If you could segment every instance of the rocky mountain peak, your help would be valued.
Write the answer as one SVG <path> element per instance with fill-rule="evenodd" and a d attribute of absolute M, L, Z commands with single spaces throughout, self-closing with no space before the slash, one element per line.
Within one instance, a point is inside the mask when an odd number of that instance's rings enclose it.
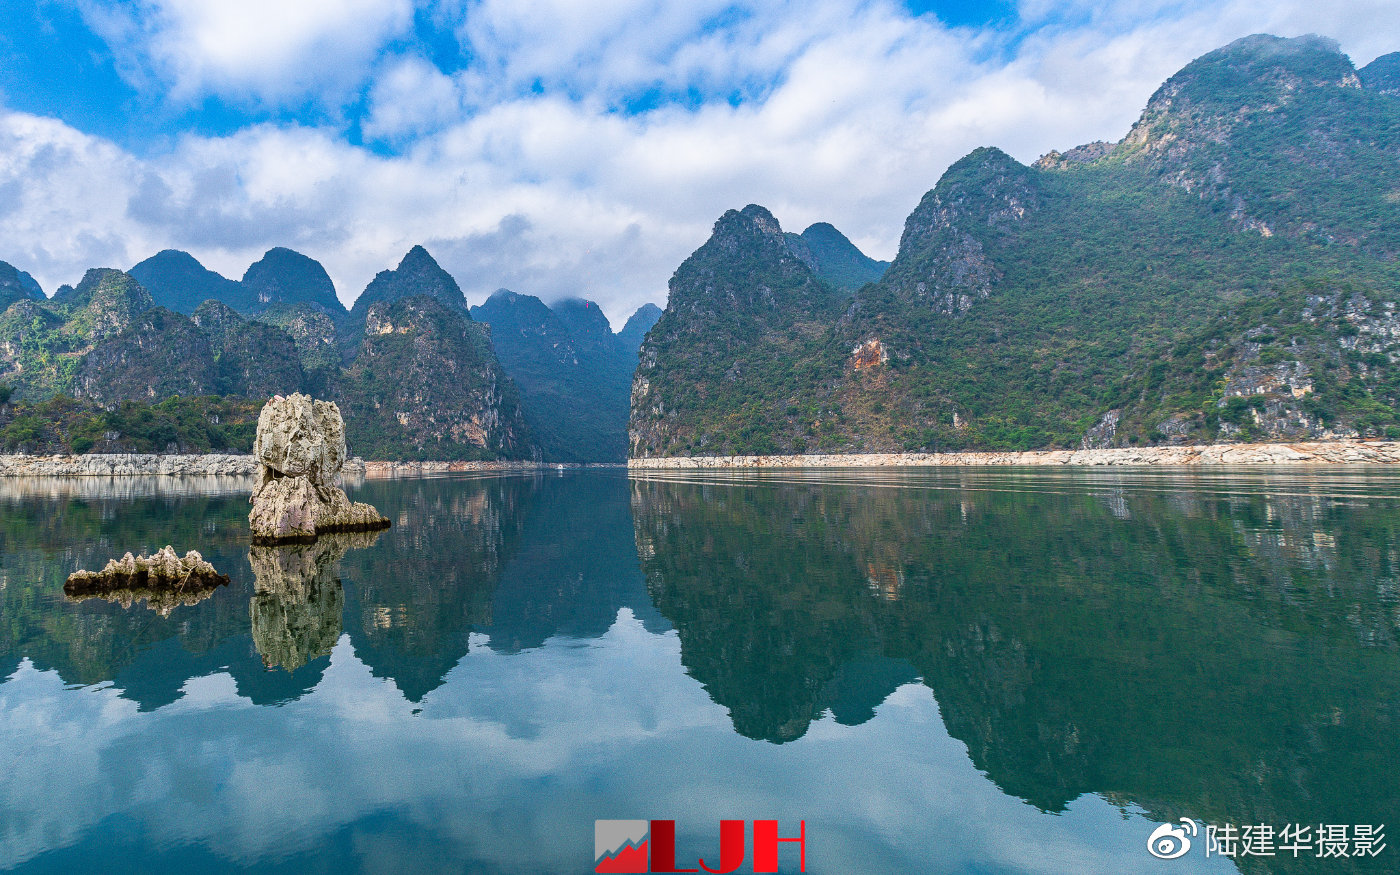
<path fill-rule="evenodd" d="M 708 319 L 769 318 L 789 319 L 834 305 L 839 293 L 817 277 L 809 267 L 794 254 L 777 220 L 763 207 L 751 204 L 742 210 L 729 210 L 716 221 L 711 237 L 679 267 L 671 279 L 669 309 L 684 310 Z"/>
<path fill-rule="evenodd" d="M 928 301 L 937 311 L 952 315 L 967 311 L 977 299 L 986 298 L 1000 273 L 986 255 L 985 246 L 994 240 L 1013 235 L 1029 215 L 1040 208 L 1042 199 L 1035 171 L 996 148 L 983 147 L 952 164 L 907 219 L 898 255 L 884 276 L 884 283 L 899 297 L 909 301 Z"/>
<path fill-rule="evenodd" d="M 1392 96 L 1400 96 L 1400 52 L 1393 52 L 1377 58 L 1358 72 L 1363 88 L 1369 90 Z"/>
<path fill-rule="evenodd" d="M 0 261 L 0 312 L 16 302 L 22 300 L 40 301 L 45 300 L 42 290 L 29 274 L 16 268 L 8 263 Z"/>
<path fill-rule="evenodd" d="M 782 230 L 776 218 L 764 207 L 754 204 L 750 204 L 740 211 L 740 215 L 749 220 L 756 229 L 763 233 L 770 235 L 782 235 Z"/>
<path fill-rule="evenodd" d="M 571 298 L 556 302 L 551 308 L 566 326 L 575 340 L 581 340 L 611 342 L 614 337 L 609 321 L 598 305 L 593 301 L 577 298 Z"/>
<path fill-rule="evenodd" d="M 1061 170 L 1092 163 L 1108 155 L 1114 149 L 1114 144 L 1104 141 L 1095 141 L 1061 152 L 1054 150 L 1040 157 L 1034 164 L 1034 168 L 1048 170 Z"/>
<path fill-rule="evenodd" d="M 472 307 L 470 311 L 473 319 L 490 324 L 495 337 L 505 332 L 516 331 L 538 334 L 563 333 L 563 326 L 559 324 L 557 317 L 538 297 L 518 293 L 502 288 L 492 294 L 483 305 Z"/>
<path fill-rule="evenodd" d="M 811 225 L 800 234 L 785 233 L 790 250 L 820 278 L 836 287 L 853 291 L 865 284 L 880 279 L 889 263 L 871 258 L 864 253 L 831 223 L 819 222 Z"/>
<path fill-rule="evenodd" d="M 1286 38 L 1259 34 L 1245 37 L 1194 60 L 1167 81 L 1153 94 L 1140 118 L 1117 150 L 1126 157 L 1164 157 L 1178 160 L 1192 147 L 1211 143 L 1225 144 L 1234 128 L 1259 113 L 1270 113 L 1290 104 L 1314 88 L 1361 88 L 1361 80 L 1352 64 L 1334 40 L 1314 35 Z"/>
<path fill-rule="evenodd" d="M 422 246 L 414 245 L 394 270 L 380 271 L 356 301 L 351 312 L 361 316 L 367 312 L 370 305 L 381 302 L 392 302 L 419 295 L 425 295 L 435 299 L 470 319 L 466 300 L 454 278 L 438 264 Z"/>
<path fill-rule="evenodd" d="M 200 305 L 194 312 L 191 317 L 194 324 L 214 335 L 222 334 L 230 329 L 243 325 L 244 320 L 237 312 L 221 301 L 209 300 Z"/>
<path fill-rule="evenodd" d="M 663 312 L 661 308 L 653 303 L 647 303 L 639 307 L 626 322 L 617 335 L 619 342 L 630 351 L 636 351 L 640 346 L 647 333 L 656 323 L 660 318 Z"/>
<path fill-rule="evenodd" d="M 95 341 L 119 333 L 127 328 L 140 315 L 155 306 L 151 294 L 130 275 L 120 270 L 104 268 L 89 269 L 76 287 L 64 286 L 54 296 L 53 303 L 68 307 L 71 314 L 70 329 L 87 334 Z"/>
<path fill-rule="evenodd" d="M 345 309 L 336 294 L 333 282 L 320 262 L 294 250 L 283 247 L 276 247 L 267 251 L 261 259 L 250 266 L 241 280 L 254 306 L 260 308 L 281 304 L 309 304 L 330 314 L 343 314 Z"/>
<path fill-rule="evenodd" d="M 531 457 L 536 451 L 522 415 L 515 386 L 503 373 L 492 349 L 488 327 L 472 321 L 466 310 L 448 306 L 432 295 L 414 295 L 406 298 L 368 303 L 362 344 L 344 378 L 352 414 L 348 421 L 351 432 L 360 434 L 355 446 L 369 456 L 386 453 L 385 446 L 408 447 L 417 458 L 451 458 Z"/>
<path fill-rule="evenodd" d="M 184 314 L 192 313 L 204 300 L 218 300 L 236 308 L 246 306 L 246 296 L 240 284 L 204 267 L 191 253 L 167 248 L 131 268 L 130 274 L 148 290 L 156 304 Z"/>

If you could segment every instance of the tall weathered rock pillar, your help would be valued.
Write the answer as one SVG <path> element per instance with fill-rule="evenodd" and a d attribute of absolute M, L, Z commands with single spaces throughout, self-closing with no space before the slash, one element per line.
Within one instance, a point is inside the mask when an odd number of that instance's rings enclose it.
<path fill-rule="evenodd" d="M 275 543 L 313 540 L 319 534 L 330 532 L 365 531 L 387 528 L 391 523 L 369 504 L 351 502 L 338 484 L 339 473 L 346 459 L 344 424 L 336 403 L 313 399 L 298 393 L 287 397 L 275 396 L 261 410 L 253 451 L 260 465 L 259 481 L 249 501 L 254 505 L 249 517 L 254 543 Z"/>

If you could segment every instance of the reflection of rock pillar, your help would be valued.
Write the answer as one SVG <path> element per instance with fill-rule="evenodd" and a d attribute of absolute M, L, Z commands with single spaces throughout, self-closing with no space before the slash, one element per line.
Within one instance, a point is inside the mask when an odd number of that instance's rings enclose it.
<path fill-rule="evenodd" d="M 252 635 L 256 649 L 268 667 L 280 666 L 291 672 L 314 659 L 329 654 L 341 634 L 344 594 L 337 574 L 339 561 L 349 548 L 369 546 L 378 536 L 374 533 L 324 535 L 314 543 L 279 546 L 252 546 L 248 557 L 256 579 L 256 591 L 250 603 Z"/>

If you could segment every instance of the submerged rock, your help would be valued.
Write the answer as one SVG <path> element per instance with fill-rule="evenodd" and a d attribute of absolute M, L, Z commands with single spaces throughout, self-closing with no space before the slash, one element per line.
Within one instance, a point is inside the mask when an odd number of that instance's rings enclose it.
<path fill-rule="evenodd" d="M 344 424 L 337 404 L 298 394 L 273 397 L 261 411 L 253 453 L 259 464 L 259 480 L 249 501 L 254 505 L 248 519 L 255 544 L 313 540 L 317 535 L 332 532 L 370 531 L 389 527 L 390 522 L 369 504 L 351 503 L 341 487 L 339 474 L 346 461 Z"/>
<path fill-rule="evenodd" d="M 80 570 L 69 576 L 64 585 L 65 596 L 74 602 L 98 597 L 129 607 L 136 601 L 144 599 L 149 607 L 166 617 L 178 606 L 195 604 L 209 597 L 217 588 L 230 582 L 229 577 L 221 574 L 196 551 L 191 550 L 183 557 L 178 556 L 172 547 L 168 545 L 150 556 L 133 556 L 129 551 L 120 559 L 113 559 L 99 572 Z"/>

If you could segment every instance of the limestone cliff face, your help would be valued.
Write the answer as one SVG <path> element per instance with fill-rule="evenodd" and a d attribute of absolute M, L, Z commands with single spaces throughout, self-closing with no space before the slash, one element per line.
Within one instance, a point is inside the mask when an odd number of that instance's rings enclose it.
<path fill-rule="evenodd" d="M 123 332 L 139 316 L 156 305 L 149 292 L 127 273 L 111 269 L 90 269 L 76 287 L 62 286 L 50 302 L 64 308 L 68 316 L 65 333 L 81 337 L 90 342 L 96 342 Z"/>
<path fill-rule="evenodd" d="M 0 381 L 23 397 L 44 397 L 59 389 L 71 389 L 58 370 L 57 355 L 40 357 L 33 351 L 68 346 L 60 332 L 64 320 L 50 308 L 30 300 L 21 300 L 13 304 L 0 314 Z"/>
<path fill-rule="evenodd" d="M 996 148 L 977 149 L 953 165 L 907 219 L 898 255 L 883 278 L 884 289 L 901 301 L 912 302 L 951 316 L 966 312 L 979 300 L 986 298 L 1001 274 L 986 250 L 989 244 L 1015 235 L 1017 227 L 1042 203 L 1034 172 Z"/>
<path fill-rule="evenodd" d="M 465 297 L 455 280 L 422 246 L 414 245 L 395 269 L 382 271 L 377 274 L 355 301 L 350 311 L 347 330 L 341 339 L 343 349 L 352 353 L 358 348 L 370 309 L 376 304 L 391 304 L 411 297 L 424 296 L 432 298 L 448 309 L 470 318 Z"/>
<path fill-rule="evenodd" d="M 667 307 L 644 341 L 631 390 L 630 455 L 640 456 L 727 451 L 745 431 L 751 435 L 760 429 L 776 451 L 790 440 L 786 433 L 774 439 L 775 421 L 757 399 L 776 394 L 770 404 L 787 406 L 785 370 L 795 358 L 801 359 L 839 312 L 845 294 L 820 280 L 793 250 L 776 219 L 762 206 L 750 205 L 739 211 L 729 210 L 715 224 L 711 238 L 680 266 L 670 281 Z"/>
<path fill-rule="evenodd" d="M 306 382 L 296 344 L 285 330 L 261 322 L 245 320 L 231 308 L 216 301 L 206 301 L 195 312 L 191 321 L 207 334 L 215 356 L 214 383 L 218 394 L 229 394 L 252 398 L 263 398 L 282 393 L 291 393 L 304 388 Z"/>
<path fill-rule="evenodd" d="M 423 459 L 532 458 L 537 452 L 522 414 L 515 387 L 503 373 L 490 345 L 489 329 L 470 320 L 469 315 L 426 295 L 370 306 L 362 343 L 343 381 L 341 394 L 349 411 L 352 437 L 361 454 L 381 459 L 391 452 Z"/>
<path fill-rule="evenodd" d="M 120 333 L 101 342 L 83 358 L 76 377 L 75 396 L 104 404 L 127 400 L 159 400 L 175 395 L 190 396 L 214 394 L 216 387 L 214 378 L 215 358 L 208 337 L 187 317 L 158 306 L 138 317 Z"/>
<path fill-rule="evenodd" d="M 305 380 L 305 388 L 314 395 L 331 396 L 336 394 L 341 364 L 341 356 L 338 344 L 340 330 L 333 316 L 310 304 L 273 304 L 256 316 L 258 321 L 281 329 L 290 337 Z"/>
<path fill-rule="evenodd" d="M 200 306 L 192 318 L 156 306 L 133 320 L 123 331 L 99 342 L 81 358 L 74 385 L 74 396 L 108 404 L 124 401 L 158 401 L 172 396 L 221 395 L 260 398 L 301 389 L 304 381 L 294 345 L 286 333 L 272 326 L 246 321 L 225 304 L 211 300 Z"/>

